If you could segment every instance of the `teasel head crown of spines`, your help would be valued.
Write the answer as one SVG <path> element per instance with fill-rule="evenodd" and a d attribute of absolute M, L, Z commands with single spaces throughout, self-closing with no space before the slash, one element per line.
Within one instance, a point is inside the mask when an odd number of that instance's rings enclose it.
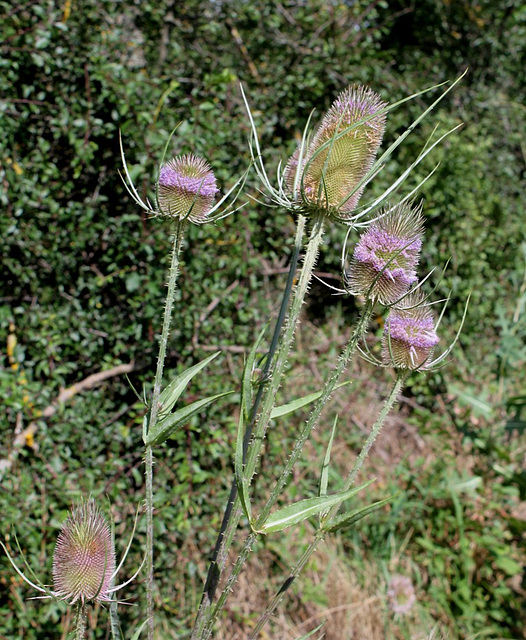
<path fill-rule="evenodd" d="M 54 588 L 53 595 L 66 600 L 71 604 L 79 600 L 82 602 L 97 601 L 103 602 L 111 600 L 111 590 L 115 569 L 115 550 L 110 528 L 102 513 L 93 500 L 87 500 L 74 507 L 62 527 L 57 539 L 53 560 L 53 574 Z"/>
<path fill-rule="evenodd" d="M 408 370 L 425 369 L 429 365 L 435 348 L 439 341 L 435 328 L 435 324 L 432 312 L 421 293 L 417 291 L 408 294 L 398 306 L 392 307 L 384 325 L 384 331 L 382 339 L 382 359 L 384 364 L 399 370 Z"/>
<path fill-rule="evenodd" d="M 345 275 L 345 286 L 350 293 L 362 296 L 385 305 L 391 305 L 401 298 L 417 280 L 416 268 L 419 260 L 423 234 L 423 219 L 420 206 L 415 207 L 407 203 L 402 203 L 386 209 L 368 228 L 361 236 L 356 246 L 348 269 Z"/>
<path fill-rule="evenodd" d="M 208 163 L 203 159 L 194 155 L 180 155 L 161 165 L 157 188 L 157 197 L 159 213 L 165 216 L 181 220 L 187 219 L 198 224 L 204 223 L 214 204 L 214 199 L 218 191 L 214 174 Z"/>
<path fill-rule="evenodd" d="M 307 214 L 311 211 L 322 212 L 326 215 L 342 222 L 352 219 L 351 213 L 356 207 L 365 185 L 358 186 L 372 166 L 383 137 L 386 116 L 383 111 L 387 106 L 374 91 L 365 87 L 353 85 L 340 94 L 327 113 L 316 131 L 303 157 L 299 171 L 300 181 L 296 179 L 300 154 L 299 146 L 287 163 L 284 174 L 285 184 L 292 194 L 295 181 L 297 185 L 296 196 L 300 198 Z"/>

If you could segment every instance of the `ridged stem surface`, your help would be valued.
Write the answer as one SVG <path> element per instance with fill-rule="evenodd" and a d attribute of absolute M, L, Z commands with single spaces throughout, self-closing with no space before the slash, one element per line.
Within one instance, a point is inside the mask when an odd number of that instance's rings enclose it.
<path fill-rule="evenodd" d="M 352 469 L 348 476 L 343 491 L 351 488 L 360 469 L 371 447 L 380 433 L 388 414 L 395 404 L 407 378 L 407 374 L 398 374 L 390 393 L 384 404 Z M 264 627 L 290 587 L 299 575 L 326 534 L 323 529 L 319 529 L 313 540 L 304 551 L 299 561 L 291 570 L 287 578 L 280 589 L 273 598 L 251 633 L 248 640 L 255 640 L 260 632 Z M 336 505 L 330 509 L 326 519 L 326 523 L 337 515 L 340 505 Z"/>
<path fill-rule="evenodd" d="M 179 257 L 183 235 L 183 222 L 177 222 L 174 237 L 168 283 L 168 290 L 165 305 L 162 330 L 159 347 L 159 353 L 153 391 L 150 403 L 148 418 L 143 435 L 147 435 L 148 431 L 154 427 L 156 423 L 159 409 L 158 402 L 161 391 L 164 366 L 176 288 L 176 284 L 179 271 Z M 147 445 L 145 449 L 145 476 L 147 536 L 146 545 L 146 581 L 147 603 L 147 633 L 148 640 L 154 640 L 154 615 L 153 611 L 154 567 L 153 557 L 154 541 L 153 516 L 153 463 L 154 459 L 152 445 Z"/>

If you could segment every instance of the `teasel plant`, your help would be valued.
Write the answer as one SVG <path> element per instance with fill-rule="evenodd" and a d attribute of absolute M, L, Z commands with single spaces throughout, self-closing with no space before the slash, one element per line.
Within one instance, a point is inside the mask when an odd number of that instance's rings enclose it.
<path fill-rule="evenodd" d="M 387 105 L 372 91 L 363 87 L 350 87 L 339 96 L 318 127 L 312 131 L 310 116 L 297 149 L 285 165 L 278 165 L 275 183 L 271 179 L 264 163 L 254 119 L 245 93 L 243 97 L 251 127 L 250 149 L 253 164 L 262 185 L 260 191 L 269 207 L 279 207 L 297 217 L 297 228 L 288 281 L 264 370 L 254 389 L 252 372 L 256 367 L 256 354 L 262 335 L 246 360 L 242 383 L 240 420 L 234 459 L 234 480 L 209 568 L 202 599 L 192 634 L 192 640 L 211 638 L 216 619 L 224 606 L 258 536 L 281 530 L 317 514 L 330 513 L 333 522 L 340 504 L 367 485 L 355 489 L 349 481 L 342 492 L 331 495 L 321 492 L 319 496 L 272 511 L 311 432 L 365 334 L 385 278 L 390 278 L 396 262 L 411 261 L 410 254 L 419 252 L 421 231 L 400 240 L 398 248 L 391 248 L 392 256 L 380 270 L 374 273 L 360 317 L 333 371 L 321 392 L 297 400 L 287 407 L 275 407 L 275 398 L 283 379 L 286 363 L 303 303 L 312 277 L 325 226 L 336 222 L 347 226 L 347 239 L 352 231 L 367 229 L 376 222 L 381 226 L 390 213 L 378 211 L 400 188 L 411 173 L 435 147 L 462 125 L 451 129 L 434 141 L 430 139 L 409 167 L 378 197 L 364 204 L 359 202 L 365 188 L 383 168 L 395 150 L 460 80 L 462 76 L 454 82 L 378 157 L 386 116 L 393 109 L 436 88 L 432 87 L 391 105 Z M 313 403 L 312 411 L 293 448 L 292 453 L 259 515 L 253 515 L 250 500 L 250 486 L 256 470 L 261 449 L 270 421 L 308 403 Z M 214 599 L 238 525 L 244 515 L 251 529 L 218 599 Z M 405 214 L 411 211 L 412 221 L 401 222 L 403 215 L 396 218 L 402 226 L 421 226 L 421 215 L 409 206 L 417 191 L 436 168 L 399 201 L 398 210 Z M 414 266 L 405 283 L 395 277 L 397 288 L 383 303 L 389 305 L 397 301 L 415 279 Z M 297 283 L 292 292 L 293 278 L 305 231 L 311 226 Z M 401 390 L 400 384 L 389 397 L 385 414 L 378 421 L 382 423 Z"/>
<path fill-rule="evenodd" d="M 84 640 L 86 628 L 87 606 L 91 603 L 100 603 L 109 607 L 112 638 L 120 640 L 121 636 L 118 620 L 115 595 L 134 580 L 141 571 L 144 561 L 133 576 L 122 584 L 114 585 L 115 579 L 126 559 L 134 537 L 137 521 L 136 515 L 131 536 L 121 560 L 117 567 L 115 548 L 114 533 L 96 502 L 91 499 L 81 501 L 72 508 L 58 535 L 53 558 L 53 588 L 48 587 L 41 582 L 25 558 L 15 533 L 14 539 L 26 569 L 25 573 L 20 569 L 4 543 L 0 541 L 1 545 L 16 573 L 30 586 L 43 595 L 35 597 L 39 599 L 51 599 L 65 602 L 76 609 L 76 616 L 74 636 L 75 640 Z M 139 639 L 141 628 L 137 630 L 132 640 Z"/>
<path fill-rule="evenodd" d="M 193 155 L 180 155 L 165 161 L 176 127 L 172 132 L 167 142 L 159 165 L 154 204 L 142 199 L 132 181 L 125 157 L 121 139 L 120 146 L 124 175 L 121 174 L 125 187 L 135 203 L 151 217 L 160 217 L 171 222 L 173 239 L 163 320 L 155 378 L 150 398 L 138 396 L 146 408 L 142 431 L 145 448 L 146 534 L 146 619 L 148 640 L 153 640 L 155 627 L 153 604 L 154 576 L 154 531 L 153 527 L 154 509 L 154 496 L 153 479 L 154 457 L 153 448 L 161 445 L 195 415 L 220 398 L 227 396 L 230 392 L 222 393 L 201 399 L 183 407 L 174 408 L 189 382 L 213 360 L 220 352 L 215 353 L 175 377 L 163 388 L 162 383 L 179 269 L 179 260 L 186 223 L 201 225 L 219 220 L 238 211 L 243 205 L 235 206 L 248 174 L 248 169 L 219 200 L 215 202 L 219 190 L 211 167 L 203 158 Z"/>
<path fill-rule="evenodd" d="M 251 631 L 248 640 L 255 640 L 324 538 L 328 535 L 354 525 L 360 520 L 391 501 L 391 496 L 362 507 L 339 514 L 342 504 L 372 483 L 374 479 L 355 487 L 357 477 L 371 448 L 383 429 L 388 415 L 396 404 L 410 374 L 422 371 L 432 371 L 442 367 L 457 342 L 463 327 L 469 304 L 469 295 L 460 324 L 452 343 L 437 358 L 432 357 L 439 341 L 437 330 L 444 315 L 448 300 L 437 301 L 444 304 L 438 320 L 434 321 L 430 296 L 423 293 L 422 284 L 432 274 L 428 274 L 424 280 L 417 283 L 388 306 L 389 314 L 386 321 L 382 338 L 381 359 L 376 358 L 366 346 L 365 333 L 361 336 L 364 347 L 356 345 L 361 356 L 375 366 L 393 368 L 395 375 L 395 380 L 356 460 L 346 478 L 342 489 L 333 497 L 340 496 L 341 500 L 329 501 L 324 509 L 309 512 L 307 516 L 318 515 L 318 526 L 312 540 L 305 548 L 299 560 L 289 571 L 288 575 Z M 331 452 L 337 425 L 337 418 L 332 429 L 320 472 L 319 502 L 327 496 Z M 387 261 L 374 277 L 368 272 L 360 283 L 362 287 L 369 286 L 365 295 L 365 304 L 374 303 L 379 281 L 390 267 Z M 365 272 L 355 275 L 352 271 L 360 261 L 356 260 L 352 266 L 349 278 L 356 285 Z M 275 514 L 267 521 L 271 530 L 275 530 Z M 303 500 L 303 505 L 314 504 L 314 500 Z M 400 284 L 393 282 L 393 293 Z M 395 262 L 399 250 L 390 259 Z M 372 224 L 368 232 L 377 231 Z M 362 251 L 356 250 L 354 256 L 361 255 Z M 411 270 L 415 266 L 411 259 Z"/>

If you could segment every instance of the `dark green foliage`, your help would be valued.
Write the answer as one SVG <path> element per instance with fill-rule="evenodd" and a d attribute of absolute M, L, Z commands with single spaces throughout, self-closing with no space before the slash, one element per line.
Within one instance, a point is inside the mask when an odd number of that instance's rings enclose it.
<path fill-rule="evenodd" d="M 422 270 L 451 261 L 437 295 L 453 292 L 442 335 L 461 318 L 466 293 L 474 292 L 454 370 L 410 383 L 408 394 L 435 413 L 434 392 L 446 393 L 452 378 L 470 381 L 478 398 L 482 388 L 498 408 L 488 419 L 498 421 L 508 398 L 524 393 L 524 271 L 526 227 L 521 197 L 525 190 L 525 63 L 526 13 L 520 1 L 404 2 L 243 1 L 117 2 L 106 0 L 12 2 L 0 0 L 0 251 L 0 337 L 17 336 L 15 352 L 5 351 L 0 370 L 0 391 L 6 408 L 0 421 L 2 456 L 10 454 L 15 431 L 36 420 L 61 390 L 95 373 L 134 359 L 138 367 L 130 376 L 138 391 L 153 378 L 171 233 L 165 221 L 145 219 L 131 202 L 120 180 L 119 129 L 133 177 L 142 196 L 152 198 L 157 164 L 170 131 L 181 122 L 169 153 L 194 152 L 208 158 L 223 190 L 246 168 L 248 128 L 238 87 L 240 80 L 246 87 L 270 166 L 288 158 L 312 108 L 320 115 L 343 88 L 353 82 L 368 84 L 390 102 L 471 69 L 466 79 L 409 140 L 363 198 L 379 192 L 413 160 L 438 122 L 440 134 L 464 120 L 466 127 L 437 150 L 414 179 L 422 179 L 439 159 L 442 165 L 422 189 L 427 229 Z M 144 409 L 121 376 L 77 396 L 48 421 L 39 420 L 34 449 L 30 441 L 0 485 L 1 536 L 12 521 L 35 572 L 48 581 L 54 539 L 72 501 L 81 493 L 108 497 L 124 540 L 143 495 L 141 425 Z M 274 314 L 290 249 L 293 221 L 281 212 L 250 203 L 242 212 L 217 224 L 187 230 L 175 318 L 166 377 L 210 355 L 200 348 L 230 348 L 184 396 L 187 404 L 237 386 L 243 368 L 238 348 L 250 346 L 270 311 Z M 496 504 L 524 494 L 524 474 L 506 458 L 509 441 L 476 443 L 482 505 L 492 516 L 480 522 L 474 509 L 444 486 L 445 466 L 407 483 L 404 511 L 417 502 L 424 515 L 413 547 L 415 561 L 425 565 L 438 614 L 457 618 L 460 637 L 496 628 L 505 638 L 517 633 L 519 593 L 505 578 L 517 568 L 501 560 L 507 545 L 516 550 L 523 521 L 499 511 Z M 171 631 L 187 629 L 203 568 L 179 552 L 189 535 L 201 549 L 209 550 L 231 472 L 235 425 L 227 399 L 192 421 L 159 456 L 157 471 L 158 580 L 163 599 L 158 604 L 161 619 L 171 619 Z M 65 607 L 32 601 L 2 556 L 0 560 L 0 637 L 61 638 Z M 343 231 L 331 229 L 318 264 L 319 271 L 338 274 Z M 397 110 L 389 119 L 385 141 L 393 141 L 424 106 L 420 99 Z M 333 295 L 316 286 L 309 318 L 323 325 L 337 308 Z M 518 424 L 512 435 L 524 437 L 522 404 L 511 401 L 506 418 Z M 131 575 L 141 558 L 142 524 L 126 569 Z M 137 608 L 122 608 L 125 627 L 137 621 Z M 144 590 L 136 583 L 124 595 L 136 600 Z M 447 590 L 441 557 L 456 588 Z M 180 594 L 185 592 L 186 610 L 173 610 Z M 454 529 L 458 546 L 450 545 L 443 532 Z M 259 198 L 253 176 L 246 191 Z M 493 476 L 494 464 L 505 467 L 509 473 Z M 95 637 L 105 637 L 106 613 Z M 343 303 L 350 315 L 355 302 Z"/>

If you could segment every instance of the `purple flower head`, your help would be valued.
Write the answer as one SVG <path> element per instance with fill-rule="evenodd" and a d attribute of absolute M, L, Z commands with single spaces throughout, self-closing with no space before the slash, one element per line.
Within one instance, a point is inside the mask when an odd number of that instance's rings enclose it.
<path fill-rule="evenodd" d="M 387 593 L 392 611 L 396 613 L 405 614 L 409 612 L 416 601 L 416 597 L 413 585 L 411 581 L 408 577 L 400 575 L 394 575 L 390 580 Z"/>
<path fill-rule="evenodd" d="M 175 158 L 161 166 L 158 183 L 158 201 L 160 213 L 164 215 L 181 219 L 188 219 L 195 223 L 203 223 L 212 208 L 215 195 L 218 191 L 214 174 L 206 161 L 193 155 L 183 155 Z"/>
<path fill-rule="evenodd" d="M 115 551 L 110 529 L 105 519 L 93 500 L 88 500 L 74 508 L 65 522 L 58 536 L 53 559 L 54 596 L 68 600 L 71 604 L 80 599 L 83 602 L 94 600 L 103 602 L 111 599 L 110 591 L 115 569 Z"/>
<path fill-rule="evenodd" d="M 424 304 L 421 294 L 413 293 L 405 297 L 403 301 L 404 307 L 398 308 L 392 308 L 385 325 L 382 340 L 382 358 L 385 364 L 390 365 L 397 369 L 406 369 L 411 370 L 424 368 L 429 361 L 439 340 L 435 330 L 435 326 L 432 314 L 428 306 Z"/>
<path fill-rule="evenodd" d="M 357 243 L 346 278 L 346 286 L 354 295 L 363 295 L 386 305 L 392 304 L 406 293 L 411 285 L 417 281 L 416 269 L 422 244 L 423 228 L 423 221 L 420 208 L 413 208 L 407 204 L 401 204 L 393 207 L 379 219 L 373 222 Z"/>
<path fill-rule="evenodd" d="M 306 153 L 301 169 L 302 174 L 299 187 L 302 201 L 308 208 L 323 209 L 328 215 L 344 221 L 351 218 L 350 214 L 356 207 L 364 187 L 358 185 L 371 168 L 382 139 L 385 126 L 385 114 L 380 112 L 387 106 L 376 93 L 365 87 L 351 86 L 338 96 L 315 133 Z M 299 150 L 296 150 L 285 168 L 285 182 L 291 192 L 297 170 Z"/>

